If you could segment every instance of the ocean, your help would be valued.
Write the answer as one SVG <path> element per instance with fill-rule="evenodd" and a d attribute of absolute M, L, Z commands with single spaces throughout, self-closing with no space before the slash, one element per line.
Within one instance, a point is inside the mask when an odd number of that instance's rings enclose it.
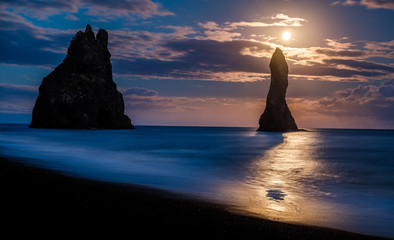
<path fill-rule="evenodd" d="M 30 165 L 56 170 L 66 175 L 112 182 L 136 184 L 162 189 L 194 197 L 233 205 L 232 210 L 279 221 L 321 226 L 380 236 L 394 237 L 394 130 L 309 129 L 305 131 L 284 133 L 256 132 L 254 128 L 226 127 L 181 127 L 159 126 L 136 126 L 136 130 L 72 130 L 30 129 L 24 124 L 0 124 L 0 155 Z"/>

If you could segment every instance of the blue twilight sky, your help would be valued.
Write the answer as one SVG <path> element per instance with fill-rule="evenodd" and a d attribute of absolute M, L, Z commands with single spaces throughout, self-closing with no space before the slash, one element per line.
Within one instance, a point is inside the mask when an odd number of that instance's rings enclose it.
<path fill-rule="evenodd" d="M 380 128 L 394 128 L 394 0 L 216 0 L 120 0 L 116 1 L 70 0 L 51 1 L 35 0 L 0 0 L 0 122 L 30 122 L 32 109 L 42 78 L 49 74 L 65 57 L 69 43 L 76 32 L 85 29 L 86 24 L 90 24 L 96 33 L 101 27 L 109 31 L 109 47 L 112 57 L 114 79 L 124 96 L 126 111 L 134 124 L 236 126 L 257 126 L 259 116 L 263 112 L 270 79 L 269 60 L 275 48 L 280 47 L 285 53 L 289 67 L 288 104 L 299 127 Z M 284 40 L 281 35 L 286 31 L 291 34 L 290 40 Z"/>

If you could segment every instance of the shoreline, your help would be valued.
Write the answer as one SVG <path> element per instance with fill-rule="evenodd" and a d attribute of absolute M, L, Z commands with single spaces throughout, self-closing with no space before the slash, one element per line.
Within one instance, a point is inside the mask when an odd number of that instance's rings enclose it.
<path fill-rule="evenodd" d="M 228 206 L 190 198 L 186 196 L 148 187 L 104 182 L 67 176 L 55 171 L 34 167 L 8 159 L 0 157 L 0 177 L 2 193 L 1 216 L 6 223 L 1 226 L 6 231 L 11 231 L 14 235 L 24 234 L 41 236 L 54 232 L 64 235 L 85 234 L 89 236 L 101 236 L 106 235 L 154 237 L 189 238 L 250 239 L 389 239 L 389 238 L 370 236 L 327 228 L 284 223 L 236 213 L 229 210 Z"/>

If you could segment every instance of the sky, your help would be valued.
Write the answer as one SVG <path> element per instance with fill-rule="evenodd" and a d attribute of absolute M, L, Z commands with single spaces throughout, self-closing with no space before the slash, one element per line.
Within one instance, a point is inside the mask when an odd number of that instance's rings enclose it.
<path fill-rule="evenodd" d="M 208 0 L 119 0 L 115 1 L 95 0 L 61 0 L 57 1 L 29 0 L 0 0 L 0 123 L 29 123 L 41 80 L 65 59 L 68 46 L 73 36 L 90 24 L 96 33 L 100 28 L 108 30 L 114 81 L 124 98 L 127 114 L 135 125 L 169 125 L 257 127 L 259 118 L 265 107 L 265 100 L 270 84 L 269 61 L 276 47 L 283 49 L 289 68 L 289 85 L 287 93 L 287 103 L 299 127 L 306 128 L 394 128 L 394 0 Z M 283 32 L 290 32 L 291 38 L 285 41 L 282 37 Z"/>

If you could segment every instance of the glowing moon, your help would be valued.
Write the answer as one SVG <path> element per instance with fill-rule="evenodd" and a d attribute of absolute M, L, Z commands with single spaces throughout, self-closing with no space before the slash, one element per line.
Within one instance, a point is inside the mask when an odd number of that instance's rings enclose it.
<path fill-rule="evenodd" d="M 282 35 L 283 40 L 287 41 L 290 40 L 291 36 L 291 34 L 290 33 L 286 31 L 286 33 L 285 31 Z"/>

